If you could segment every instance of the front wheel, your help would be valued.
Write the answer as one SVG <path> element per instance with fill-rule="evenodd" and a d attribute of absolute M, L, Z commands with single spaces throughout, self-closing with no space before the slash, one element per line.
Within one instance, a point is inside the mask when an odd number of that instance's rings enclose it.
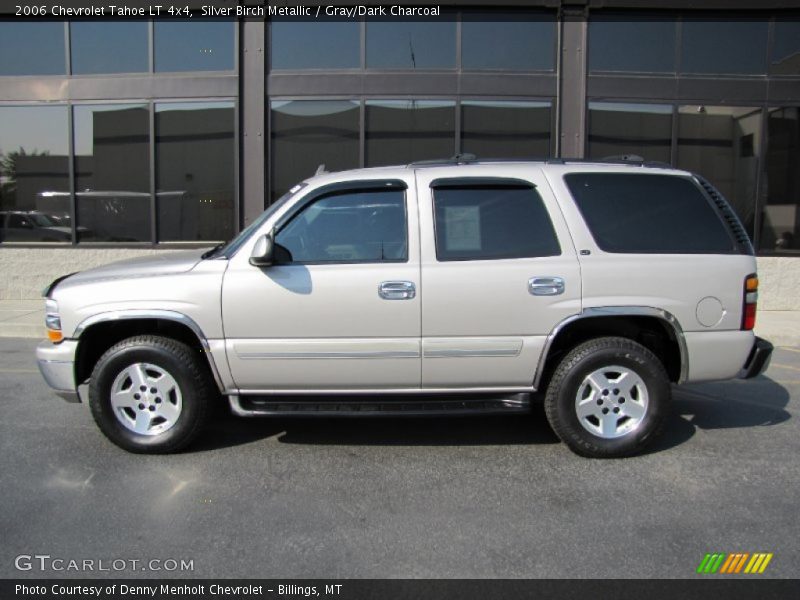
<path fill-rule="evenodd" d="M 669 380 L 661 361 L 647 348 L 626 338 L 606 337 L 588 341 L 574 348 L 559 364 L 549 384 L 545 398 L 545 408 L 548 420 L 559 438 L 579 455 L 598 458 L 622 457 L 638 453 L 660 432 L 669 408 L 671 393 Z"/>
<path fill-rule="evenodd" d="M 129 451 L 139 453 L 168 453 L 178 451 L 190 443 L 202 429 L 208 417 L 211 401 L 211 391 L 209 379 L 196 351 L 185 344 L 169 338 L 146 335 L 126 339 L 113 346 L 100 358 L 93 371 L 89 391 L 89 403 L 93 417 L 101 430 L 113 443 Z"/>

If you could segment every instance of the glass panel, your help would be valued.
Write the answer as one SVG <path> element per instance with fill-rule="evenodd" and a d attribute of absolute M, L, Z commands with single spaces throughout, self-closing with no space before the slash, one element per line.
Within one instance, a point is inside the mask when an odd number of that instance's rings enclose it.
<path fill-rule="evenodd" d="M 155 72 L 194 71 L 225 71 L 234 69 L 234 21 L 177 21 L 155 20 L 154 27 Z"/>
<path fill-rule="evenodd" d="M 711 74 L 762 74 L 766 72 L 766 63 L 768 22 L 763 20 L 745 21 L 712 21 L 684 19 L 682 29 L 681 72 L 686 73 Z"/>
<path fill-rule="evenodd" d="M 628 154 L 638 155 L 647 160 L 669 163 L 672 133 L 672 106 L 668 105 L 589 102 L 589 113 L 588 157 L 597 159 Z"/>
<path fill-rule="evenodd" d="M 73 74 L 90 74 L 144 72 L 148 72 L 148 23 L 144 21 L 98 21 L 86 22 L 76 21 L 70 23 L 71 62 Z"/>
<path fill-rule="evenodd" d="M 699 173 L 711 182 L 726 198 L 737 213 L 751 238 L 753 234 L 758 159 L 760 154 L 761 109 L 749 107 L 681 106 L 679 110 L 678 167 Z"/>
<path fill-rule="evenodd" d="M 776 74 L 788 74 L 795 75 L 800 74 L 800 21 L 786 21 L 776 20 L 774 26 L 774 44 L 770 69 L 771 73 Z"/>
<path fill-rule="evenodd" d="M 462 69 L 495 69 L 527 71 L 532 70 L 555 70 L 555 16 L 527 12 L 466 12 L 463 17 L 462 32 Z"/>
<path fill-rule="evenodd" d="M 74 109 L 75 182 L 77 207 L 78 237 L 82 240 L 135 242 L 151 240 L 149 177 L 149 112 L 146 105 L 119 104 L 115 105 L 76 105 Z"/>
<path fill-rule="evenodd" d="M 767 148 L 765 173 L 767 196 L 761 217 L 761 233 L 759 241 L 761 251 L 800 252 L 800 107 L 787 107 L 771 110 L 768 119 L 768 130 L 769 142 Z"/>
<path fill-rule="evenodd" d="M 572 173 L 564 177 L 571 192 L 599 247 L 607 252 L 677 254 L 702 253 L 727 253 L 733 250 L 733 243 L 720 218 L 698 186 L 688 178 L 671 175 L 604 173 Z"/>
<path fill-rule="evenodd" d="M 320 164 L 330 171 L 336 171 L 359 167 L 359 102 L 346 100 L 330 100 L 326 101 L 275 101 L 271 102 L 272 140 L 271 156 L 272 170 L 271 187 L 273 200 L 279 198 L 297 183 L 314 175 Z"/>
<path fill-rule="evenodd" d="M 5 21 L 0 23 L 0 76 L 7 75 L 65 75 L 65 52 L 64 26 L 62 22 L 16 22 Z"/>
<path fill-rule="evenodd" d="M 327 69 L 360 68 L 360 25 L 358 21 L 336 21 L 319 19 L 314 21 L 271 20 L 271 61 L 272 69 Z"/>
<path fill-rule="evenodd" d="M 549 102 L 477 101 L 463 101 L 461 106 L 462 126 L 462 152 L 472 153 L 481 158 L 493 157 L 514 158 L 546 157 L 550 156 L 551 111 Z"/>
<path fill-rule="evenodd" d="M 560 254 L 560 247 L 547 211 L 537 191 L 533 187 L 480 185 L 475 187 L 465 185 L 447 187 L 446 183 L 434 190 L 436 245 L 438 261 L 469 260 L 479 260 L 552 256 Z"/>
<path fill-rule="evenodd" d="M 404 100 L 381 100 L 366 102 L 365 158 L 367 166 L 378 166 L 394 164 L 405 164 L 415 161 L 451 157 L 455 152 L 455 103 L 447 101 Z"/>
<path fill-rule="evenodd" d="M 190 240 L 227 240 L 233 238 L 234 226 L 235 178 L 234 102 L 210 102 L 204 103 L 157 104 L 155 108 L 157 221 L 159 241 Z"/>
<path fill-rule="evenodd" d="M 436 69 L 455 68 L 456 56 L 456 21 L 415 21 L 411 22 L 389 21 L 368 21 L 366 25 L 366 59 L 368 68 L 403 69 Z"/>
<path fill-rule="evenodd" d="M 68 148 L 68 110 L 66 106 L 1 106 L 0 111 L 0 241 L 17 242 L 70 242 L 71 236 Z"/>
<path fill-rule="evenodd" d="M 364 191 L 331 195 L 314 202 L 306 208 L 277 234 L 276 243 L 289 253 L 288 261 L 299 263 L 334 262 L 394 262 L 407 260 L 407 232 L 404 191 Z"/>
<path fill-rule="evenodd" d="M 610 71 L 663 73 L 675 71 L 675 51 L 676 23 L 674 18 L 619 14 L 592 16 L 589 23 L 589 71 Z"/>

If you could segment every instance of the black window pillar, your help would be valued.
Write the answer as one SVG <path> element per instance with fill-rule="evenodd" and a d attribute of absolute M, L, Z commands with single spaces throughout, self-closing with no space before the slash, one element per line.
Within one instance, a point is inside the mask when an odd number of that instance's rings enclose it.
<path fill-rule="evenodd" d="M 559 70 L 558 131 L 560 131 L 557 152 L 560 157 L 583 158 L 585 147 L 586 115 L 586 64 L 587 21 L 585 8 L 564 6 L 561 10 L 559 21 L 560 28 L 558 66 Z"/>

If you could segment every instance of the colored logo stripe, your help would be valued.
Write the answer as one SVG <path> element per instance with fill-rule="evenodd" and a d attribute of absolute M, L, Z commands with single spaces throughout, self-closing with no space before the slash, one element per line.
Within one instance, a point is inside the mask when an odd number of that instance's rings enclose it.
<path fill-rule="evenodd" d="M 700 564 L 695 572 L 703 574 L 737 574 L 742 572 L 748 574 L 760 574 L 764 572 L 767 566 L 773 557 L 773 553 L 722 553 L 706 553 Z"/>

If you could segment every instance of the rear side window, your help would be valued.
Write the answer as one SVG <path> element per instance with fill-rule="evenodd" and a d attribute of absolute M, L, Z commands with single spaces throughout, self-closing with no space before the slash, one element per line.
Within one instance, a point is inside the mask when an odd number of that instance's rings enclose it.
<path fill-rule="evenodd" d="M 439 261 L 480 260 L 553 256 L 561 253 L 554 229 L 542 199 L 534 187 L 522 183 L 506 185 L 493 183 L 485 184 L 449 183 L 445 179 L 434 183 L 433 189 L 436 235 L 436 252 Z"/>
<path fill-rule="evenodd" d="M 565 176 L 565 180 L 598 246 L 605 252 L 619 253 L 708 254 L 729 253 L 733 251 L 733 242 L 716 212 L 700 189 L 688 178 L 666 175 L 609 173 L 573 173 Z"/>

